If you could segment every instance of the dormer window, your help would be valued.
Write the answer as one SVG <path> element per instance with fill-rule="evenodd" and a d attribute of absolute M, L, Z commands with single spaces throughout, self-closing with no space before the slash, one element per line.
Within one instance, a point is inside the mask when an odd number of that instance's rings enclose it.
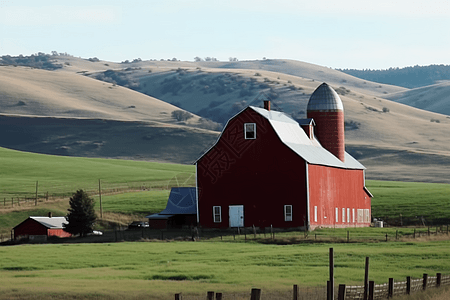
<path fill-rule="evenodd" d="M 256 139 L 256 124 L 254 123 L 245 123 L 244 126 L 245 139 Z"/>

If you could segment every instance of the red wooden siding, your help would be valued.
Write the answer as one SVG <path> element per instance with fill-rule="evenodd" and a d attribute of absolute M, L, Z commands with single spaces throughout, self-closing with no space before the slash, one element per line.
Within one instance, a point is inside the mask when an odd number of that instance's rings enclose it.
<path fill-rule="evenodd" d="M 310 221 L 311 230 L 318 226 L 335 227 L 343 227 L 354 226 L 361 227 L 370 225 L 370 219 L 369 222 L 358 222 L 357 213 L 359 209 L 368 209 L 370 217 L 371 201 L 370 197 L 364 190 L 364 170 L 352 170 L 335 168 L 317 165 L 309 165 L 308 170 L 309 173 Z M 315 211 L 315 206 L 317 206 L 317 223 L 314 217 Z M 342 211 L 345 207 L 345 219 L 343 222 Z M 336 208 L 338 208 L 338 219 L 336 223 Z M 353 211 L 355 215 L 355 222 L 353 222 Z M 350 212 L 350 217 L 347 219 L 348 212 Z"/>
<path fill-rule="evenodd" d="M 266 118 L 248 108 L 229 121 L 217 144 L 197 162 L 199 222 L 201 226 L 208 227 L 222 228 L 229 227 L 229 205 L 244 205 L 244 227 L 253 226 L 296 227 L 303 226 L 306 215 L 306 168 L 304 160 L 283 144 L 281 142 Z M 244 123 L 256 123 L 256 139 L 244 139 L 244 127 Z M 221 223 L 214 223 L 213 215 L 213 206 L 221 206 Z M 292 221 L 284 221 L 284 205 L 292 205 Z"/>
<path fill-rule="evenodd" d="M 67 232 L 62 229 L 48 229 L 47 236 L 52 236 L 65 237 L 69 237 L 73 236 L 71 234 Z"/>
<path fill-rule="evenodd" d="M 15 239 L 21 236 L 38 235 L 47 235 L 47 228 L 43 225 L 36 221 L 32 219 L 27 219 L 22 223 L 18 226 L 14 228 L 14 237 Z"/>

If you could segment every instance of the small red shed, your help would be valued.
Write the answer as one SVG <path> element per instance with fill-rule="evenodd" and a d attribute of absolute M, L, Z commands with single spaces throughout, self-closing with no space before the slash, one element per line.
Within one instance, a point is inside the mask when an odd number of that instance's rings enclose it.
<path fill-rule="evenodd" d="M 196 161 L 197 175 L 197 219 L 200 226 L 213 228 L 240 227 L 265 227 L 272 226 L 282 228 L 302 227 L 307 230 L 319 227 L 361 227 L 370 225 L 371 194 L 365 187 L 365 167 L 345 151 L 343 103 L 335 91 L 325 83 L 316 89 L 308 103 L 307 118 L 298 122 L 284 113 L 270 110 L 270 104 L 267 100 L 263 108 L 249 106 L 228 121 L 215 145 Z"/>
<path fill-rule="evenodd" d="M 65 237 L 69 237 L 73 235 L 63 230 L 63 224 L 67 222 L 65 217 L 50 217 L 30 216 L 30 217 L 18 225 L 14 227 L 14 239 L 16 240 L 22 238 L 28 238 L 31 240 L 45 240 L 51 236 Z"/>

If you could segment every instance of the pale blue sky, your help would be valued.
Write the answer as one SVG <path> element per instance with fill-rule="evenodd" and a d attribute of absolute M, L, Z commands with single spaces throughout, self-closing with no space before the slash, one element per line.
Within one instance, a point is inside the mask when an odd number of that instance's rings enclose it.
<path fill-rule="evenodd" d="M 335 68 L 383 68 L 435 64 L 450 64 L 450 0 L 378 0 L 374 1 L 358 0 L 231 0 L 227 1 L 201 0 L 154 0 L 139 1 L 101 0 L 53 1 L 49 0 L 31 1 L 0 1 L 0 55 L 27 55 L 39 52 L 49 53 L 54 50 L 85 58 L 96 56 L 100 59 L 119 62 L 128 59 L 140 58 L 144 60 L 176 58 L 182 60 L 192 61 L 195 56 L 204 57 L 208 56 L 227 61 L 229 57 L 237 57 L 240 61 L 267 58 L 293 59 Z"/>

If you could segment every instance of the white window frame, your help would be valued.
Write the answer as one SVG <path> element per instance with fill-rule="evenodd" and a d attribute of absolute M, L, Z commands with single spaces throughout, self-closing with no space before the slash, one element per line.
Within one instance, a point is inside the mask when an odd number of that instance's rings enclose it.
<path fill-rule="evenodd" d="M 285 221 L 292 221 L 292 205 L 284 205 L 284 217 Z M 288 213 L 288 208 L 291 211 L 289 212 Z"/>
<path fill-rule="evenodd" d="M 350 223 L 350 208 L 347 208 L 347 223 Z"/>
<path fill-rule="evenodd" d="M 355 210 L 356 209 L 352 208 L 352 222 L 355 223 Z"/>
<path fill-rule="evenodd" d="M 345 214 L 346 216 L 345 209 L 346 208 L 342 208 L 342 221 L 344 224 L 346 220 L 345 219 Z"/>
<path fill-rule="evenodd" d="M 366 223 L 370 223 L 371 219 L 370 221 L 370 210 L 368 209 L 364 209 L 364 222 Z"/>
<path fill-rule="evenodd" d="M 244 123 L 244 138 L 247 139 L 256 139 L 256 123 Z M 252 137 L 248 137 L 247 134 L 247 126 L 249 125 L 253 125 L 253 130 L 254 136 Z M 250 130 L 249 133 L 251 132 Z"/>
<path fill-rule="evenodd" d="M 339 219 L 339 210 L 336 206 L 335 211 L 335 221 L 336 223 L 340 221 L 338 221 Z"/>
<path fill-rule="evenodd" d="M 363 223 L 364 219 L 363 213 L 363 209 L 357 209 L 357 222 L 359 223 Z"/>
<path fill-rule="evenodd" d="M 213 222 L 216 223 L 220 223 L 222 222 L 221 207 L 222 206 L 213 206 Z M 216 212 L 216 209 L 218 209 L 218 212 Z M 215 218 L 218 217 L 218 220 Z"/>
<path fill-rule="evenodd" d="M 317 206 L 314 206 L 314 222 L 317 222 L 318 216 L 317 210 Z"/>

